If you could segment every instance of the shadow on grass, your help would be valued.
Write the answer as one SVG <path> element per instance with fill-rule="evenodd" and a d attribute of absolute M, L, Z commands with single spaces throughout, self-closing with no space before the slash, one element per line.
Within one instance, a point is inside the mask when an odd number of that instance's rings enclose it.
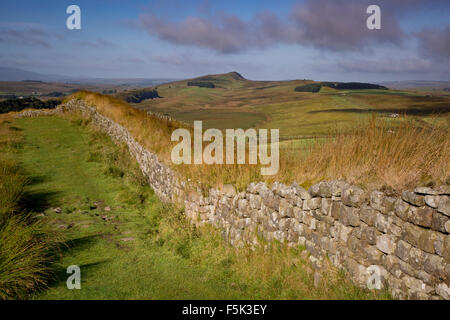
<path fill-rule="evenodd" d="M 50 254 L 55 257 L 54 261 L 57 260 L 65 255 L 74 251 L 84 250 L 88 248 L 96 242 L 100 235 L 96 233 L 95 235 L 91 235 L 77 238 L 69 240 L 61 244 L 57 249 L 53 250 Z M 48 287 L 55 287 L 61 284 L 66 282 L 68 277 L 71 275 L 66 272 L 69 265 L 63 265 L 59 262 L 52 265 L 53 273 L 52 271 L 52 276 L 48 284 Z M 91 269 L 110 261 L 110 259 L 101 259 L 94 262 L 82 264 L 77 264 L 74 261 L 74 265 L 78 265 L 80 268 L 83 275 L 90 271 Z"/>
<path fill-rule="evenodd" d="M 72 273 L 67 273 L 67 269 L 69 265 L 66 266 L 60 265 L 57 267 L 55 267 L 55 271 L 53 272 L 53 276 L 51 280 L 48 284 L 47 287 L 49 288 L 56 287 L 63 283 L 66 283 L 68 278 Z M 105 260 L 100 260 L 95 262 L 84 264 L 78 265 L 79 269 L 80 267 L 81 275 L 82 279 L 91 270 L 97 266 L 99 266 L 110 261 L 110 259 L 103 259 Z"/>
<path fill-rule="evenodd" d="M 25 191 L 21 201 L 21 206 L 25 212 L 42 212 L 46 210 L 50 207 L 51 200 L 56 198 L 60 193 L 56 191 Z M 34 186 L 41 184 L 47 180 L 48 180 L 45 176 L 39 175 L 31 175 L 26 173 L 28 177 L 27 189 Z"/>
<path fill-rule="evenodd" d="M 29 212 L 42 212 L 46 210 L 50 207 L 50 200 L 55 198 L 60 192 L 26 192 L 23 197 L 21 204 L 24 211 Z"/>

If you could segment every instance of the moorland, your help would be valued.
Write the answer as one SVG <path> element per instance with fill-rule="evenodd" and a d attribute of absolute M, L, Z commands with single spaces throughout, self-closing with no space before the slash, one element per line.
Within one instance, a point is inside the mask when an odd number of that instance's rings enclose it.
<path fill-rule="evenodd" d="M 124 146 L 115 144 L 86 119 L 75 114 L 17 120 L 14 112 L 0 115 L 0 285 L 0 299 L 32 298 L 37 299 L 216 299 L 363 299 L 390 298 L 389 294 L 358 288 L 341 271 L 334 268 L 318 287 L 305 259 L 304 248 L 289 248 L 276 244 L 264 251 L 246 249 L 236 250 L 223 242 L 219 232 L 209 227 L 195 228 L 186 221 L 178 209 L 161 203 L 150 188 Z M 250 81 L 234 72 L 168 83 L 142 89 L 128 88 L 119 92 L 112 88 L 72 93 L 75 88 L 66 88 L 64 100 L 83 99 L 100 113 L 125 126 L 136 139 L 184 177 L 199 180 L 207 187 L 230 182 L 240 190 L 250 182 L 262 180 L 258 166 L 221 165 L 217 166 L 175 166 L 170 162 L 171 134 L 176 127 L 189 128 L 194 120 L 203 120 L 204 128 L 274 128 L 280 130 L 280 173 L 267 181 L 298 182 L 306 187 L 321 179 L 344 179 L 365 188 L 388 188 L 392 192 L 398 192 L 410 186 L 448 184 L 450 145 L 448 137 L 450 96 L 445 90 L 417 89 L 399 90 L 382 87 L 358 88 L 308 80 L 276 81 Z M 22 82 L 0 87 L 3 95 L 19 93 L 33 97 L 31 85 L 47 86 L 46 92 L 62 91 L 65 85 Z M 66 288 L 66 265 L 79 264 L 83 269 L 82 291 L 71 291 Z"/>

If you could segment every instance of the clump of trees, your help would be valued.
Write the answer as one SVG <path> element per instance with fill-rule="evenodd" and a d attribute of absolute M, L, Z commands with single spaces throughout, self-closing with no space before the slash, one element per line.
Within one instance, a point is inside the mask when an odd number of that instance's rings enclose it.
<path fill-rule="evenodd" d="M 215 88 L 215 86 L 213 82 L 199 81 L 190 81 L 186 84 L 189 86 L 194 86 L 208 88 Z"/>
<path fill-rule="evenodd" d="M 296 87 L 294 91 L 301 92 L 311 92 L 315 93 L 320 91 L 321 87 L 328 87 L 339 90 L 354 90 L 375 89 L 388 90 L 388 88 L 380 85 L 372 84 L 368 83 L 352 82 L 346 82 L 348 83 L 340 82 L 322 82 L 316 83 L 308 84 Z"/>
<path fill-rule="evenodd" d="M 110 90 L 103 90 L 102 93 L 105 94 L 112 94 L 117 93 L 117 89 L 112 89 Z"/>
<path fill-rule="evenodd" d="M 33 97 L 27 97 L 29 98 L 17 99 L 10 99 L 0 102 L 0 113 L 6 113 L 14 111 L 17 112 L 26 109 L 30 108 L 39 109 L 52 109 L 57 107 L 61 102 L 60 100 L 54 99 L 43 101 Z"/>
<path fill-rule="evenodd" d="M 343 83 L 345 82 L 339 82 L 335 83 L 331 82 L 323 82 L 321 83 L 324 87 L 325 86 L 339 90 L 356 90 L 373 89 L 377 89 L 388 90 L 388 88 L 383 86 L 369 83 L 351 82 Z"/>
<path fill-rule="evenodd" d="M 53 92 L 51 92 L 47 94 L 46 95 L 50 97 L 60 97 L 65 95 L 64 93 L 55 91 Z"/>
<path fill-rule="evenodd" d="M 300 92 L 310 92 L 314 93 L 319 92 L 321 88 L 321 84 L 319 83 L 312 83 L 310 84 L 303 85 L 301 86 L 297 86 L 295 89 L 295 91 Z"/>
<path fill-rule="evenodd" d="M 16 95 L 12 94 L 6 94 L 4 95 L 0 95 L 0 99 L 16 99 L 17 97 Z"/>
<path fill-rule="evenodd" d="M 140 89 L 138 90 L 128 91 L 117 93 L 117 97 L 129 103 L 139 103 L 145 99 L 149 99 L 160 98 L 156 89 Z"/>

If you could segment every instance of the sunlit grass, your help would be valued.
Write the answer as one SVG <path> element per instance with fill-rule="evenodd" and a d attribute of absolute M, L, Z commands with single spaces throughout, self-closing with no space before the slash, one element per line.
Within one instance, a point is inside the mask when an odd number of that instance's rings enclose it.
<path fill-rule="evenodd" d="M 33 185 L 30 191 L 41 194 L 48 193 L 56 195 L 48 198 L 49 206 L 60 206 L 63 213 L 56 213 L 51 209 L 46 209 L 43 222 L 61 227 L 67 244 L 61 252 L 61 258 L 54 265 L 57 271 L 54 280 L 48 283 L 48 288 L 34 293 L 31 298 L 40 299 L 312 299 L 379 299 L 390 298 L 386 292 L 369 291 L 355 286 L 344 273 L 330 266 L 320 285 L 316 289 L 313 279 L 313 272 L 307 261 L 307 256 L 301 247 L 289 248 L 282 244 L 274 244 L 252 250 L 249 246 L 239 249 L 232 247 L 225 242 L 219 231 L 211 226 L 195 227 L 186 219 L 182 210 L 161 203 L 140 174 L 136 162 L 130 157 L 124 146 L 114 144 L 109 137 L 93 128 L 87 121 L 66 115 L 67 120 L 51 117 L 18 120 L 15 125 L 23 129 L 26 139 L 19 156 L 25 168 L 33 175 L 47 177 Z M 66 286 L 67 275 L 65 271 L 68 265 L 79 265 L 81 269 L 81 290 L 68 290 Z M 95 201 L 101 201 L 103 206 L 109 206 L 111 211 L 91 207 Z M 70 184 L 67 177 L 72 177 Z"/>
<path fill-rule="evenodd" d="M 173 168 L 183 178 L 199 182 L 205 190 L 227 183 L 233 184 L 241 191 L 251 182 L 260 181 L 272 182 L 277 181 L 288 183 L 295 181 L 299 183 L 319 181 L 325 179 L 342 179 L 372 188 L 389 187 L 398 190 L 425 183 L 446 183 L 449 175 L 449 164 L 447 160 L 450 156 L 448 134 L 448 125 L 442 125 L 442 121 L 448 124 L 448 117 L 438 117 L 440 125 L 429 124 L 405 117 L 387 120 L 368 115 L 357 117 L 347 124 L 333 125 L 333 121 L 339 122 L 338 118 L 333 118 L 321 132 L 329 132 L 326 136 L 322 134 L 316 139 L 310 139 L 307 144 L 299 142 L 298 149 L 287 147 L 290 142 L 281 142 L 280 171 L 275 176 L 261 176 L 259 165 L 172 165 L 170 158 L 170 152 L 175 143 L 170 141 L 171 132 L 177 127 L 186 126 L 180 123 L 158 119 L 132 107 L 121 101 L 95 93 L 83 92 L 74 95 L 75 98 L 81 98 L 97 108 L 99 112 L 128 128 L 134 137 L 148 149 L 158 154 L 160 160 Z M 276 117 L 289 120 L 290 111 L 286 110 Z M 312 121 L 311 126 L 321 128 Z"/>

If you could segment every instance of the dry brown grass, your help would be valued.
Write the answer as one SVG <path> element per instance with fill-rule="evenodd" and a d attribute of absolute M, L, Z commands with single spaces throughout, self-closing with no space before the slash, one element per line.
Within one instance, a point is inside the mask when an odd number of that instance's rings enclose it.
<path fill-rule="evenodd" d="M 295 176 L 314 181 L 322 179 L 341 179 L 370 188 L 388 187 L 397 190 L 407 189 L 422 184 L 430 185 L 448 183 L 450 170 L 450 149 L 449 126 L 441 127 L 424 126 L 420 127 L 406 119 L 394 125 L 387 120 L 379 119 L 372 117 L 369 122 L 362 123 L 349 132 L 345 133 L 338 132 L 325 143 L 317 143 L 295 170 Z"/>
<path fill-rule="evenodd" d="M 178 142 L 171 142 L 171 133 L 177 128 L 185 128 L 192 131 L 192 129 L 185 124 L 177 121 L 164 120 L 148 114 L 144 110 L 139 110 L 130 106 L 121 100 L 100 94 L 83 91 L 75 94 L 67 98 L 68 101 L 72 98 L 82 99 L 97 109 L 97 111 L 127 128 L 134 138 L 149 150 L 159 155 L 159 160 L 172 167 L 181 174 L 192 181 L 199 182 L 206 190 L 213 186 L 217 186 L 226 183 L 231 183 L 242 189 L 251 181 L 258 181 L 262 179 L 258 165 L 248 165 L 244 166 L 232 165 L 173 165 L 171 159 L 171 150 Z"/>
<path fill-rule="evenodd" d="M 180 122 L 164 120 L 149 115 L 144 111 L 133 108 L 123 101 L 97 93 L 79 92 L 68 98 L 84 99 L 88 104 L 95 106 L 99 112 L 127 128 L 134 137 L 148 149 L 158 154 L 160 160 L 173 168 L 184 177 L 200 183 L 205 190 L 227 183 L 234 184 L 240 191 L 251 182 L 264 181 L 271 183 L 278 180 L 287 183 L 296 181 L 306 187 L 315 182 L 326 179 L 341 179 L 370 188 L 388 187 L 398 191 L 422 184 L 437 184 L 448 183 L 449 177 L 450 140 L 448 136 L 449 126 L 435 126 L 425 125 L 421 127 L 405 118 L 394 124 L 374 117 L 370 120 L 356 126 L 351 130 L 347 129 L 331 133 L 330 137 L 314 144 L 306 153 L 304 149 L 287 153 L 280 152 L 280 170 L 276 176 L 261 176 L 259 165 L 173 165 L 170 158 L 171 149 L 176 143 L 169 140 L 174 129 L 187 126 Z"/>

